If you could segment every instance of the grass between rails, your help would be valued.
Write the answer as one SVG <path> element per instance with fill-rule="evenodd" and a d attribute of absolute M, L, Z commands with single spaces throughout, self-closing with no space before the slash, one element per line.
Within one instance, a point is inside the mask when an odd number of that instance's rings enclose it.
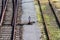
<path fill-rule="evenodd" d="M 48 35 L 49 33 L 50 40 L 60 40 L 60 30 L 55 22 L 55 20 L 54 15 L 53 17 L 51 13 L 50 16 L 46 13 L 42 14 L 44 15 L 45 22 L 48 29 Z M 47 10 L 42 6 L 43 9 L 41 10 Z M 46 8 L 47 8 L 47 7 L 46 6 Z M 49 10 L 48 9 L 48 11 L 49 11 Z"/>
<path fill-rule="evenodd" d="M 59 27 L 53 24 L 51 26 L 51 22 L 54 22 L 52 21 L 51 20 L 51 19 L 54 20 L 55 23 L 55 18 L 46 14 L 44 14 L 45 21 L 48 29 L 48 33 L 50 37 L 50 40 L 60 40 L 60 29 L 58 28 Z M 33 2 L 35 3 L 36 13 L 37 11 L 37 19 L 40 26 L 40 27 L 42 34 L 42 40 L 46 40 L 46 36 L 44 32 L 44 28 L 42 24 L 42 20 L 39 8 L 37 1 Z M 46 6 L 42 6 L 42 10 L 46 10 Z"/>
<path fill-rule="evenodd" d="M 50 37 L 50 40 L 60 40 L 60 28 L 59 30 L 58 25 L 57 27 L 53 25 L 55 24 L 53 24 L 51 25 L 50 21 L 51 23 L 51 18 L 47 15 L 45 15 L 46 23 L 47 27 L 49 32 L 48 33 Z M 53 18 L 53 20 L 54 20 L 54 19 Z"/>

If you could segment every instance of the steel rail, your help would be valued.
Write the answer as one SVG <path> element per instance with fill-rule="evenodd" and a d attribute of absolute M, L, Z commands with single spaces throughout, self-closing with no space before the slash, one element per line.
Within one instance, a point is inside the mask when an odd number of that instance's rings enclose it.
<path fill-rule="evenodd" d="M 43 12 L 41 8 L 41 4 L 39 0 L 38 0 L 38 4 L 40 8 L 39 7 L 40 10 L 43 23 L 45 32 L 47 39 L 48 40 L 50 40 L 48 33 L 47 27 L 44 19 Z"/>
<path fill-rule="evenodd" d="M 12 0 L 13 6 L 13 12 L 12 23 L 11 22 L 12 26 L 12 31 L 11 40 L 16 40 L 16 35 L 15 37 L 16 33 L 16 28 L 15 28 L 17 24 L 17 6 L 18 8 L 17 4 L 17 0 Z"/>
<path fill-rule="evenodd" d="M 59 28 L 60 28 L 60 23 L 56 14 L 50 1 L 51 0 L 48 0 L 49 4 L 50 7 L 56 20 L 56 22 Z"/>
<path fill-rule="evenodd" d="M 2 0 L 2 7 L 0 19 L 0 26 L 2 26 L 5 14 L 7 6 L 7 4 L 8 0 Z"/>

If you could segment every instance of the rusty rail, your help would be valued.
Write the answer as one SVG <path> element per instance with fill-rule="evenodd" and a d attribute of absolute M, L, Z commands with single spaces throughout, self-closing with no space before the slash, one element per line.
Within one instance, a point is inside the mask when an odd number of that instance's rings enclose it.
<path fill-rule="evenodd" d="M 12 26 L 12 31 L 11 40 L 16 40 L 16 31 L 17 19 L 17 6 L 18 8 L 17 4 L 17 0 L 12 0 L 13 6 L 13 12 L 12 23 L 11 22 Z"/>
<path fill-rule="evenodd" d="M 0 19 L 0 26 L 2 26 L 5 14 L 7 6 L 7 4 L 8 0 L 2 0 L 2 7 Z"/>

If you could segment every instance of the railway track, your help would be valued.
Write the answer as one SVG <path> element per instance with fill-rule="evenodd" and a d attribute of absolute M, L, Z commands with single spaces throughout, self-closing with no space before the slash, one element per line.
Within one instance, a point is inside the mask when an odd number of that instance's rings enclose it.
<path fill-rule="evenodd" d="M 30 17 L 29 18 L 29 23 L 27 23 L 23 24 L 23 22 L 21 25 L 21 20 L 22 10 L 21 6 L 22 7 L 21 5 L 23 4 L 21 4 L 22 0 L 2 0 L 2 4 L 1 2 L 2 7 L 0 17 L 0 40 L 22 40 L 22 30 L 23 32 L 22 28 L 23 30 L 23 25 L 27 25 L 31 24 L 31 23 L 35 23 L 36 22 L 32 22 L 30 23 Z M 46 12 L 42 9 L 42 5 L 39 0 L 38 1 L 38 2 L 40 9 L 42 19 L 44 27 L 45 32 L 47 39 L 48 40 L 50 40 L 50 36 L 49 33 L 47 26 L 46 20 L 44 14 L 45 13 L 49 14 L 49 17 L 50 16 L 54 16 L 54 17 L 56 21 L 56 22 L 54 21 L 55 26 L 56 24 L 57 23 L 58 27 L 60 27 L 60 23 L 59 22 L 58 17 L 57 17 L 52 5 L 49 0 L 48 0 L 48 4 L 44 4 L 50 6 L 46 8 L 48 9 L 46 10 L 51 10 L 48 12 L 46 11 Z M 49 12 L 50 12 L 51 13 L 49 13 Z M 52 14 L 53 15 L 51 15 L 51 14 Z"/>
<path fill-rule="evenodd" d="M 60 28 L 60 23 L 59 20 L 56 14 L 54 8 L 51 3 L 50 0 L 48 0 L 48 2 L 44 4 L 41 1 L 38 0 L 38 4 L 40 8 L 41 16 L 42 17 L 42 20 L 43 22 L 42 22 L 44 26 L 44 29 L 45 29 L 45 34 L 46 34 L 47 40 L 50 40 L 52 38 L 50 37 L 49 30 L 48 28 L 49 26 L 48 25 L 54 26 L 54 27 L 59 27 Z M 48 14 L 48 17 L 50 17 L 49 19 L 50 20 L 50 24 L 48 23 L 49 22 L 46 18 Z M 43 9 L 42 6 L 46 7 L 46 9 Z M 50 11 L 48 12 L 48 10 Z M 51 17 L 53 17 L 53 19 Z M 53 25 L 52 25 L 53 22 Z M 50 16 L 52 16 L 50 17 Z M 51 19 L 51 20 L 50 19 Z M 53 20 L 54 19 L 54 20 Z M 48 21 L 48 22 L 47 21 Z"/>
<path fill-rule="evenodd" d="M 1 2 L 2 6 L 2 8 L 0 18 L 0 40 L 22 40 L 22 30 L 23 26 L 17 25 L 17 24 L 21 23 L 21 19 L 20 19 L 22 14 L 20 13 L 22 13 L 21 4 L 18 3 L 21 3 L 21 0 L 2 0 L 2 4 Z"/>
<path fill-rule="evenodd" d="M 1 19 L 0 24 L 2 27 L 3 20 L 5 15 L 6 7 L 7 9 L 6 5 L 7 7 L 7 1 L 9 0 L 4 1 L 6 0 L 4 0 L 2 1 L 2 5 L 1 16 L 0 21 Z"/>
<path fill-rule="evenodd" d="M 55 17 L 58 27 L 60 28 L 60 24 L 59 20 L 57 16 L 51 3 L 50 0 L 48 0 L 49 4 L 50 7 Z"/>

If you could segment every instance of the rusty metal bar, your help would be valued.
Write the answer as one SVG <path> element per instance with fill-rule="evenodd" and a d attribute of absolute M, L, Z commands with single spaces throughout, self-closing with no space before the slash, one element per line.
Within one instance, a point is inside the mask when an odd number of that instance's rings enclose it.
<path fill-rule="evenodd" d="M 17 19 L 17 6 L 18 8 L 17 4 L 17 0 L 12 0 L 13 4 L 13 12 L 12 23 L 11 22 L 12 26 L 12 31 L 11 40 L 16 40 L 16 31 Z"/>
<path fill-rule="evenodd" d="M 2 7 L 0 19 L 0 26 L 2 26 L 5 14 L 7 6 L 7 1 L 9 0 L 2 0 Z"/>

